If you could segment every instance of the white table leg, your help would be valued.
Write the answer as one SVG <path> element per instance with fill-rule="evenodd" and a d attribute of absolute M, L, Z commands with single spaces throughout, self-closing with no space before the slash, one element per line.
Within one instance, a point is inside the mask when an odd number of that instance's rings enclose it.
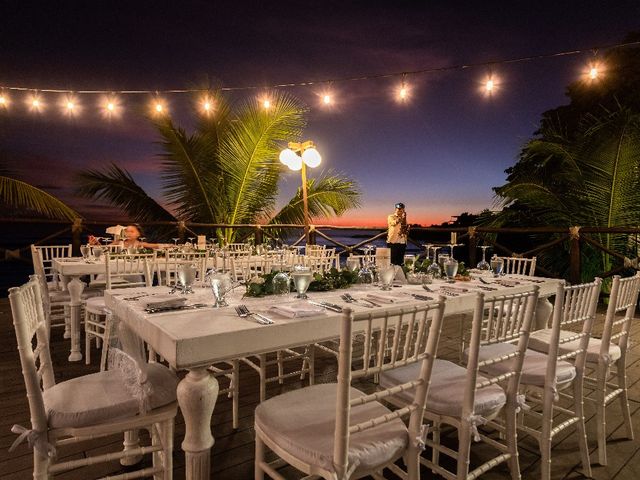
<path fill-rule="evenodd" d="M 71 339 L 71 327 L 70 329 L 71 319 L 70 306 L 64 306 L 64 330 L 63 339 Z M 61 276 L 62 288 L 63 291 L 68 291 L 68 286 L 69 280 L 68 276 L 64 275 L 65 276 Z"/>
<path fill-rule="evenodd" d="M 547 328 L 549 323 L 548 323 L 551 316 L 553 310 L 553 306 L 550 302 L 548 296 L 543 298 L 539 298 L 537 302 L 534 321 L 533 329 L 538 330 Z"/>
<path fill-rule="evenodd" d="M 81 298 L 85 285 L 78 277 L 74 277 L 68 284 L 67 287 L 70 297 L 71 334 L 71 349 L 68 361 L 78 361 L 82 360 L 82 355 L 80 347 L 80 340 L 81 334 L 80 330 L 81 320 Z"/>
<path fill-rule="evenodd" d="M 185 420 L 185 436 L 181 446 L 185 453 L 186 480 L 208 480 L 210 476 L 210 455 L 214 440 L 211 429 L 211 420 L 214 407 L 217 400 L 219 388 L 217 380 L 212 376 L 206 368 L 196 368 L 191 370 L 179 384 L 177 390 L 178 402 Z"/>

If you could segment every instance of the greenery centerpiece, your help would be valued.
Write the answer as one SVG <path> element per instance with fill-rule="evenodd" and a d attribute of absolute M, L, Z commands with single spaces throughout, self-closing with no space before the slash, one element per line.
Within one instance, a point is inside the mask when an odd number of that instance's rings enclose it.
<path fill-rule="evenodd" d="M 313 279 L 307 291 L 329 291 L 337 289 L 347 288 L 356 283 L 358 278 L 358 271 L 353 271 L 345 268 L 340 270 L 333 268 L 322 273 L 314 272 Z M 274 294 L 274 277 L 280 272 L 274 271 L 269 273 L 258 275 L 253 277 L 247 282 L 245 295 L 252 297 L 260 297 Z M 292 285 L 290 285 L 290 292 L 291 290 Z"/>

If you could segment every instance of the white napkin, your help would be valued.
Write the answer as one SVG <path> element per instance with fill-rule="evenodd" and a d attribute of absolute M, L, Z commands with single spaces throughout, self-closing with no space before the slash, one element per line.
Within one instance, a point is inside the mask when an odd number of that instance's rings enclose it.
<path fill-rule="evenodd" d="M 308 304 L 288 304 L 283 305 L 278 305 L 272 306 L 269 310 L 280 315 L 291 318 L 296 318 L 313 316 L 325 314 L 326 313 L 325 309 Z"/>
<path fill-rule="evenodd" d="M 376 302 L 385 303 L 394 303 L 399 300 L 395 297 L 391 295 L 380 293 L 370 293 L 366 295 L 366 297 Z"/>
<path fill-rule="evenodd" d="M 143 308 L 150 308 L 148 307 L 157 308 L 179 306 L 184 304 L 187 299 L 186 297 L 171 295 L 160 295 L 145 297 L 143 297 L 138 300 L 139 304 L 143 306 Z"/>

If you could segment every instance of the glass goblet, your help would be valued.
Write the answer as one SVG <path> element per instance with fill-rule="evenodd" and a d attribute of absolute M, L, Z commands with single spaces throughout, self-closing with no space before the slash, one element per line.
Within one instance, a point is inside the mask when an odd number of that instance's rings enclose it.
<path fill-rule="evenodd" d="M 486 261 L 486 250 L 491 247 L 489 246 L 479 246 L 482 250 L 482 260 L 478 263 L 476 268 L 483 271 L 487 271 L 491 269 L 491 267 L 490 263 Z"/>
<path fill-rule="evenodd" d="M 305 267 L 300 267 L 302 268 L 297 268 L 291 273 L 291 277 L 293 281 L 297 294 L 296 298 L 301 299 L 306 299 L 309 297 L 305 294 L 308 288 L 313 279 L 313 274 L 310 269 Z"/>
<path fill-rule="evenodd" d="M 366 287 L 371 287 L 374 282 L 374 274 L 371 265 L 367 263 L 362 267 L 358 273 L 357 283 L 362 285 Z"/>
<path fill-rule="evenodd" d="M 347 258 L 346 263 L 346 267 L 351 271 L 356 271 L 359 267 L 360 269 L 360 260 L 357 258 Z"/>
<path fill-rule="evenodd" d="M 491 258 L 490 265 L 492 272 L 493 270 L 494 277 L 497 277 L 501 275 L 503 271 L 504 264 L 503 260 L 495 255 Z"/>
<path fill-rule="evenodd" d="M 281 296 L 289 294 L 290 288 L 291 279 L 288 273 L 281 271 L 274 275 L 272 280 L 273 286 L 273 291 L 275 295 Z"/>
<path fill-rule="evenodd" d="M 455 283 L 455 277 L 457 273 L 459 264 L 458 265 L 458 261 L 453 258 L 449 258 L 444 265 L 446 277 L 448 283 Z"/>
<path fill-rule="evenodd" d="M 80 252 L 84 260 L 87 260 L 89 255 L 91 251 L 91 247 L 88 245 L 82 245 L 80 248 Z"/>
<path fill-rule="evenodd" d="M 391 290 L 392 285 L 395 277 L 395 265 L 389 265 L 391 266 L 381 268 L 379 271 L 379 280 L 381 285 L 381 289 L 386 291 Z"/>

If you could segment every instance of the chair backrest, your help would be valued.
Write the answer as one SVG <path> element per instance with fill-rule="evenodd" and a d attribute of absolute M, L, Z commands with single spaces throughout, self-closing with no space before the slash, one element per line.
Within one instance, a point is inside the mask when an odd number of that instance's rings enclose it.
<path fill-rule="evenodd" d="M 234 281 L 247 280 L 255 276 L 271 272 L 271 260 L 267 260 L 263 257 L 249 257 L 245 258 L 239 257 L 230 259 L 231 276 Z"/>
<path fill-rule="evenodd" d="M 9 289 L 9 296 L 19 355 L 27 393 L 33 430 L 46 433 L 48 426 L 42 391 L 51 387 L 55 384 L 55 379 L 50 356 L 48 334 L 41 298 L 40 284 L 37 279 L 33 278 L 22 286 Z M 35 339 L 35 349 L 33 344 Z"/>
<path fill-rule="evenodd" d="M 52 282 L 57 282 L 58 278 L 53 269 L 53 259 L 60 258 L 70 257 L 72 253 L 72 245 L 56 245 L 40 246 L 32 245 L 32 255 L 35 248 L 40 253 L 42 266 L 44 270 L 45 278 L 45 282 L 54 281 Z M 34 264 L 34 272 L 35 270 L 35 266 L 36 258 L 32 256 Z"/>
<path fill-rule="evenodd" d="M 581 383 L 584 373 L 587 349 L 596 314 L 602 280 L 596 277 L 593 282 L 569 286 L 559 285 L 556 294 L 552 319 L 552 326 L 548 354 L 550 362 L 547 366 L 546 381 L 555 383 L 557 360 L 572 361 L 576 369 L 576 382 Z M 573 334 L 561 334 L 570 330 Z"/>
<path fill-rule="evenodd" d="M 503 260 L 503 272 L 506 274 L 514 274 L 523 275 L 534 276 L 535 272 L 536 264 L 536 258 L 535 256 L 531 258 L 515 257 L 497 257 Z"/>
<path fill-rule="evenodd" d="M 640 287 L 640 273 L 636 273 L 635 276 L 622 279 L 618 275 L 614 276 L 603 330 L 600 355 L 601 358 L 606 358 L 609 354 L 610 343 L 615 343 L 620 347 L 621 353 L 621 364 L 624 365 L 632 321 L 635 313 Z M 624 315 L 621 319 L 616 315 L 624 311 Z"/>
<path fill-rule="evenodd" d="M 445 297 L 440 297 L 439 301 L 417 307 L 376 312 L 355 314 L 348 308 L 344 310 L 341 327 L 336 406 L 336 426 L 334 436 L 334 463 L 338 478 L 344 478 L 349 468 L 348 461 L 349 435 L 410 415 L 409 438 L 419 438 L 422 425 L 422 420 L 433 364 L 437 351 L 445 305 Z M 421 362 L 420 376 L 406 383 L 379 390 L 369 395 L 351 397 L 351 380 L 377 374 L 395 368 Z M 389 413 L 354 424 L 350 422 L 351 408 L 386 398 L 410 389 L 415 389 L 414 401 L 409 405 Z M 375 342 L 388 342 L 391 346 L 390 352 L 383 348 L 375 348 Z M 354 344 L 362 344 L 362 348 L 354 350 Z"/>
<path fill-rule="evenodd" d="M 197 270 L 196 275 L 196 280 L 200 282 L 204 281 L 207 269 L 208 252 L 166 252 L 164 261 L 165 265 L 164 273 L 159 276 L 164 278 L 164 285 L 169 286 L 176 285 L 178 268 L 186 263 L 195 265 Z"/>
<path fill-rule="evenodd" d="M 528 344 L 531 327 L 539 292 L 539 286 L 533 286 L 531 290 L 521 293 L 498 296 L 487 300 L 484 293 L 478 293 L 476 298 L 469 349 L 467 359 L 467 380 L 461 418 L 474 418 L 475 414 L 474 408 L 477 391 L 494 384 L 506 384 L 507 409 L 515 409 L 517 405 L 517 398 L 524 357 Z M 503 355 L 479 360 L 480 346 L 506 342 L 518 345 L 517 349 Z M 494 366 L 504 362 L 504 368 L 495 369 L 501 373 L 491 377 L 487 372 L 482 374 L 483 379 L 478 382 L 478 372 L 486 366 Z"/>
<path fill-rule="evenodd" d="M 227 245 L 228 250 L 232 252 L 242 252 L 251 251 L 251 245 L 247 243 L 231 243 Z"/>
<path fill-rule="evenodd" d="M 141 287 L 151 287 L 153 280 L 153 271 L 156 258 L 156 253 L 146 254 L 115 254 L 109 252 L 105 255 L 106 269 L 106 289 L 118 288 Z M 127 281 L 123 283 L 115 281 L 122 279 Z"/>

